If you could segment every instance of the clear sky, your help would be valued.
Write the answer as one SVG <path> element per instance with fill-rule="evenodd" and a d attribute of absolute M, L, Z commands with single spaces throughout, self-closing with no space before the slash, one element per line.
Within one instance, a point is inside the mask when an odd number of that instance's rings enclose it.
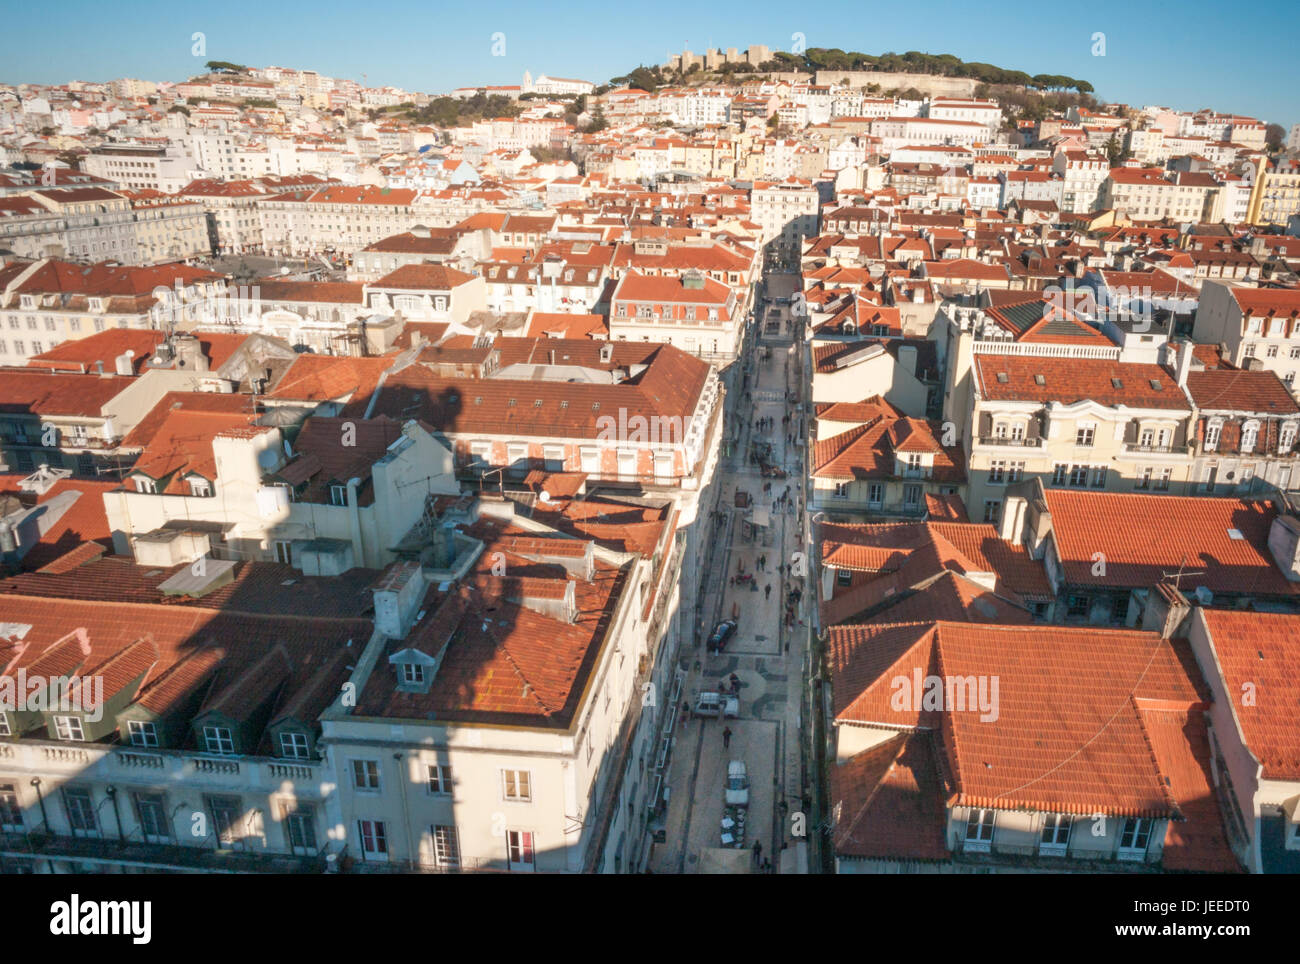
<path fill-rule="evenodd" d="M 1104 0 L 1076 5 L 1047 0 L 987 3 L 911 2 L 724 2 L 668 0 L 636 6 L 617 2 L 419 2 L 357 3 L 234 0 L 196 5 L 157 0 L 115 3 L 62 0 L 57 4 L 7 4 L 0 44 L 0 83 L 99 81 L 125 76 L 176 81 L 201 71 L 206 59 L 315 69 L 324 74 L 436 93 L 458 86 L 519 83 L 524 71 L 602 82 L 642 64 L 662 64 L 668 52 L 763 43 L 774 49 L 791 49 L 793 34 L 804 34 L 806 45 L 875 53 L 914 51 L 945 53 L 1027 72 L 1063 74 L 1090 81 L 1102 99 L 1136 105 L 1159 104 L 1187 110 L 1203 107 L 1249 114 L 1287 127 L 1300 120 L 1300 61 L 1297 55 L 1296 0 L 1272 0 L 1233 7 L 1201 0 L 1178 3 Z M 206 36 L 206 56 L 191 55 L 195 31 Z M 1105 56 L 1093 56 L 1095 33 L 1105 34 Z M 492 56 L 495 33 L 504 34 L 504 56 Z"/>

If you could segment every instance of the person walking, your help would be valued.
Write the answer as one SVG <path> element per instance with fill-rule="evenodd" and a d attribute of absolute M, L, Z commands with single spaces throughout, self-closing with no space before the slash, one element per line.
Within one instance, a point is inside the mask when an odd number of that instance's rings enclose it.
<path fill-rule="evenodd" d="M 729 748 L 729 745 L 732 733 L 729 727 L 725 727 L 723 731 L 723 736 L 724 748 Z"/>
<path fill-rule="evenodd" d="M 765 586 L 765 599 L 770 599 L 771 589 L 771 585 L 770 583 Z"/>

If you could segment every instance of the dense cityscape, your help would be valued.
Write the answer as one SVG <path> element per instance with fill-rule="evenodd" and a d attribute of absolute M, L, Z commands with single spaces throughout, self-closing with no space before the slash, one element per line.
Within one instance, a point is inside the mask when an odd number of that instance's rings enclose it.
<path fill-rule="evenodd" d="M 0 84 L 0 872 L 45 874 L 250 873 L 878 874 L 1059 873 L 1145 876 L 1240 875 L 1300 872 L 1300 126 L 1243 114 L 1230 102 L 1194 110 L 1103 101 L 1088 80 L 936 55 L 795 46 L 688 49 L 606 80 L 526 72 L 514 83 L 415 91 L 293 68 L 205 59 L 189 78 Z"/>

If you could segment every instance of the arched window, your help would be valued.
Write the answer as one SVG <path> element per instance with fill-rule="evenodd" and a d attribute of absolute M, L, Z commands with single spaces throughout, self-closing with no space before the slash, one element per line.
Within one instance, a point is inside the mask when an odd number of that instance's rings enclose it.
<path fill-rule="evenodd" d="M 1257 420 L 1249 420 L 1243 424 L 1240 448 L 1242 452 L 1250 452 L 1254 450 L 1257 441 L 1260 424 Z"/>

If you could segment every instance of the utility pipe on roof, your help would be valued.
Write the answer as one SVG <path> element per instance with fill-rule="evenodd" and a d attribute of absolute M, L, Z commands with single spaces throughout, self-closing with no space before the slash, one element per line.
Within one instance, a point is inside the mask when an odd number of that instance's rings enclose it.
<path fill-rule="evenodd" d="M 351 538 L 354 555 L 354 566 L 365 567 L 365 560 L 359 511 L 358 489 L 362 481 L 358 478 L 354 477 L 347 482 L 347 500 Z"/>

